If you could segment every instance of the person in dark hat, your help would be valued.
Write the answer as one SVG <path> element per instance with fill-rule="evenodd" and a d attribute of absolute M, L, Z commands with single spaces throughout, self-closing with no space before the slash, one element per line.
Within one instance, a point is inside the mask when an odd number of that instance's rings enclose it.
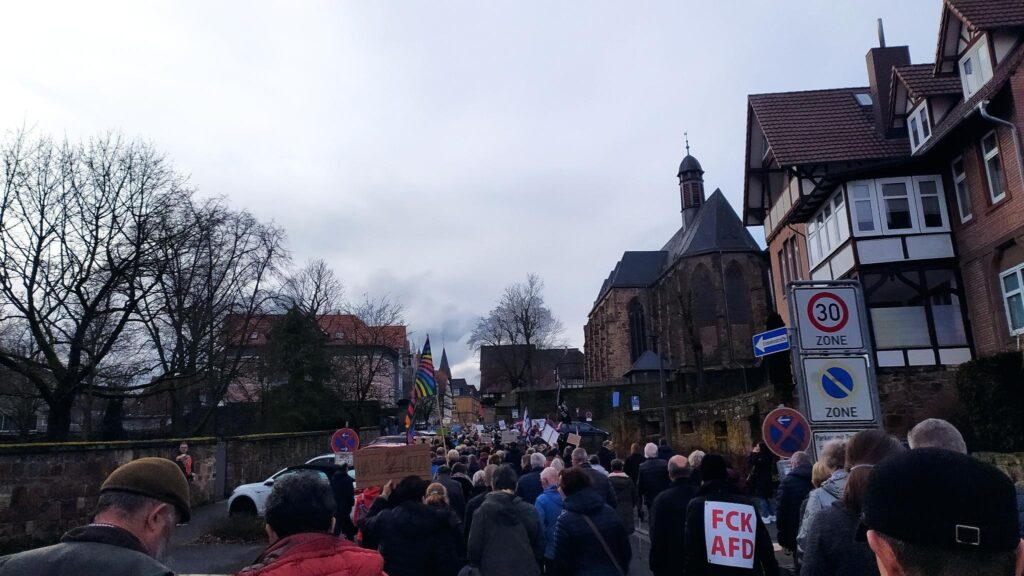
<path fill-rule="evenodd" d="M 188 482 L 178 465 L 169 459 L 149 457 L 132 461 L 114 470 L 102 484 L 93 523 L 67 531 L 58 544 L 0 558 L 0 576 L 26 575 L 53 576 L 72 574 L 76 576 L 109 576 L 115 574 L 128 574 L 134 576 L 166 576 L 174 573 L 159 561 L 166 552 L 175 526 L 190 520 L 189 501 L 190 495 Z"/>
<path fill-rule="evenodd" d="M 1019 536 L 1014 487 L 1009 478 L 995 467 L 959 453 L 944 449 L 922 448 L 901 453 L 876 466 L 865 495 L 861 527 L 858 536 L 866 539 L 875 556 L 881 575 L 921 575 L 938 576 L 970 574 L 977 576 L 1020 576 L 1024 571 L 1024 543 Z"/>
<path fill-rule="evenodd" d="M 679 572 L 688 576 L 748 574 L 753 575 L 776 576 L 780 573 L 770 534 L 761 519 L 752 500 L 739 494 L 738 490 L 728 481 L 728 467 L 724 458 L 716 454 L 708 454 L 702 459 L 701 466 L 702 485 L 697 494 L 687 505 L 684 533 L 683 566 Z M 707 546 L 708 539 L 705 530 L 705 509 L 707 504 L 716 502 L 743 505 L 748 511 L 750 524 L 754 531 L 754 540 L 752 566 L 748 568 L 728 566 L 713 562 L 709 552 L 715 546 Z"/>

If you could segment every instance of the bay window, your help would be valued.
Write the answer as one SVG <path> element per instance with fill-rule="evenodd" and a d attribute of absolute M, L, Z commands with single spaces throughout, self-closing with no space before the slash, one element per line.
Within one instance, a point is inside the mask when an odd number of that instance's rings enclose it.
<path fill-rule="evenodd" d="M 1024 288 L 1024 264 L 1003 272 L 1000 277 L 1003 296 L 1009 328 L 1011 335 L 1017 335 L 1024 334 Z"/>
<path fill-rule="evenodd" d="M 853 182 L 848 184 L 853 212 L 854 236 L 866 236 L 908 234 L 948 231 L 949 226 L 941 180 L 938 176 L 914 176 L 916 177 L 893 178 Z"/>
<path fill-rule="evenodd" d="M 1005 197 L 1005 181 L 999 155 L 999 149 L 997 131 L 992 131 L 982 139 L 982 149 L 990 196 L 993 204 L 999 202 Z"/>
<path fill-rule="evenodd" d="M 810 259 L 812 266 L 827 257 L 849 238 L 850 234 L 843 195 L 841 189 L 829 199 L 818 212 L 807 224 L 807 235 L 810 253 Z"/>
<path fill-rule="evenodd" d="M 849 183 L 847 187 L 850 193 L 854 217 L 854 235 L 872 235 L 880 232 L 876 205 L 874 197 L 874 185 L 872 181 L 863 181 Z"/>
<path fill-rule="evenodd" d="M 972 217 L 972 206 L 970 198 L 970 192 L 967 180 L 963 157 L 958 157 L 952 163 L 952 169 L 953 181 L 956 193 L 957 204 L 961 222 L 968 222 Z"/>

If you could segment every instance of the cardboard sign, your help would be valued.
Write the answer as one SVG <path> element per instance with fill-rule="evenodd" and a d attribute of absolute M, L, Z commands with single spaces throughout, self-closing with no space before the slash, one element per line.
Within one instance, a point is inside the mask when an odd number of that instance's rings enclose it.
<path fill-rule="evenodd" d="M 407 476 L 415 475 L 427 480 L 431 480 L 431 456 L 430 447 L 426 444 L 415 444 L 407 446 L 392 446 L 363 449 L 354 453 L 354 463 L 356 471 L 356 488 L 362 488 L 373 486 L 382 486 L 390 480 L 398 481 Z"/>
<path fill-rule="evenodd" d="M 579 447 L 581 442 L 581 436 L 577 434 L 573 433 L 568 433 L 566 442 L 567 444 Z"/>
<path fill-rule="evenodd" d="M 710 564 L 749 569 L 753 569 L 755 549 L 756 521 L 754 506 L 734 503 L 705 501 L 704 522 L 707 559 Z"/>
<path fill-rule="evenodd" d="M 557 430 L 550 426 L 546 426 L 543 430 L 541 434 L 545 442 L 550 446 L 557 446 L 558 434 Z"/>
<path fill-rule="evenodd" d="M 502 444 L 506 444 L 515 443 L 518 441 L 518 433 L 513 430 L 507 430 L 502 432 L 501 439 Z"/>

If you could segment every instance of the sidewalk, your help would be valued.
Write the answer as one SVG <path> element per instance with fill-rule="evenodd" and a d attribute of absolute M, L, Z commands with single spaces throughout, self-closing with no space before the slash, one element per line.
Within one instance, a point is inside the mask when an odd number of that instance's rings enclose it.
<path fill-rule="evenodd" d="M 191 511 L 191 520 L 189 524 L 177 528 L 172 538 L 170 550 L 163 563 L 180 576 L 206 574 L 233 574 L 243 567 L 252 563 L 264 548 L 264 544 L 251 545 L 241 544 L 198 544 L 194 543 L 208 526 L 214 521 L 227 515 L 227 507 L 226 500 L 196 508 Z"/>

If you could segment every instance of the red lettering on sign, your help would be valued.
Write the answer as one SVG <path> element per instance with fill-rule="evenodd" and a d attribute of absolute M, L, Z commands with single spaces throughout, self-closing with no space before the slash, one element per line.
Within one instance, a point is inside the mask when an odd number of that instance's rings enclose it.
<path fill-rule="evenodd" d="M 719 509 L 712 509 L 712 525 L 713 529 L 717 529 L 719 524 L 723 521 L 723 510 Z"/>
<path fill-rule="evenodd" d="M 736 531 L 740 531 L 740 526 L 733 523 L 733 520 L 741 513 L 734 511 L 732 511 L 727 514 L 726 519 L 726 526 L 731 530 Z"/>
<path fill-rule="evenodd" d="M 729 537 L 729 556 L 734 556 L 741 551 L 741 540 L 736 537 Z"/>
<path fill-rule="evenodd" d="M 746 532 L 753 533 L 754 531 L 752 524 L 753 514 L 741 514 L 741 530 Z"/>
<path fill-rule="evenodd" d="M 743 553 L 742 557 L 745 559 L 753 558 L 754 554 L 754 545 L 753 541 L 748 539 L 743 539 Z"/>
<path fill-rule="evenodd" d="M 716 536 L 713 541 L 712 546 L 712 553 L 717 554 L 726 555 L 726 552 L 723 540 L 721 536 Z"/>

